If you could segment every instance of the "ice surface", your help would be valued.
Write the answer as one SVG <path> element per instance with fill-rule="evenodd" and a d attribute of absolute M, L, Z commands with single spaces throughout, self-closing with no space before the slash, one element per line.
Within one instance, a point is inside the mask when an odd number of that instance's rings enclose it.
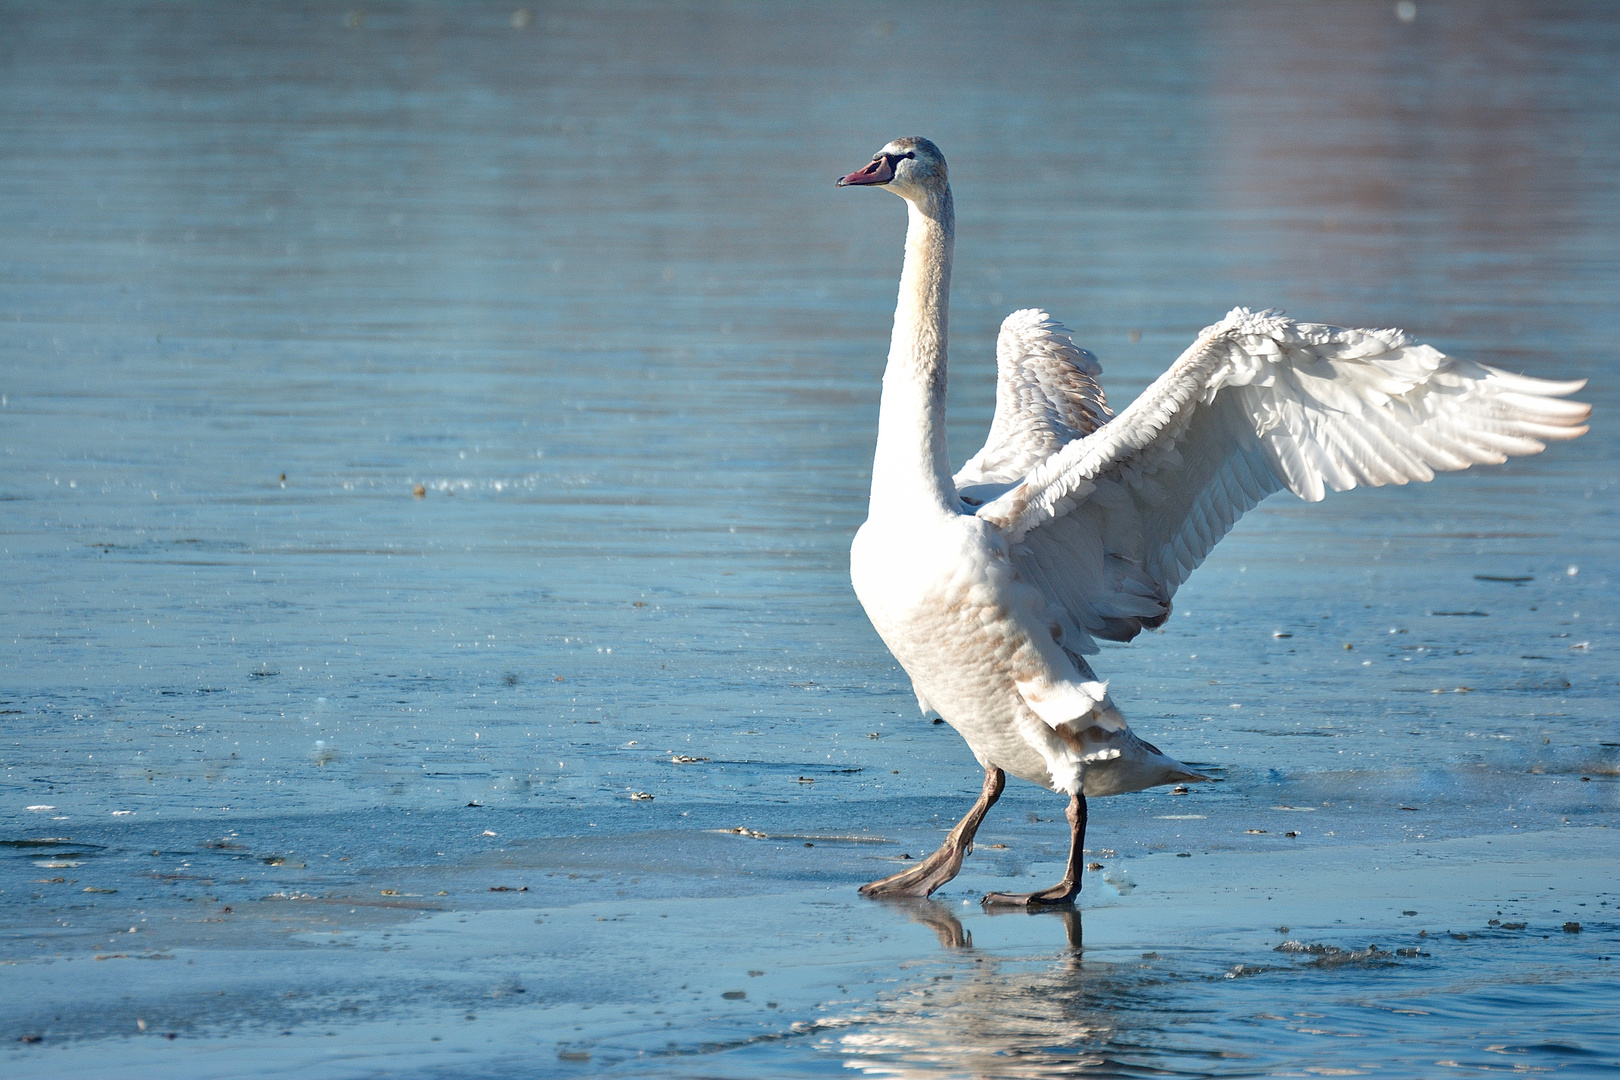
<path fill-rule="evenodd" d="M 941 1076 L 1190 1075 L 1613 1067 L 1617 781 L 1615 344 L 1620 26 L 1597 10 L 1268 5 L 920 9 L 572 7 L 185 5 L 132 9 L 9 4 L 0 77 L 0 594 L 6 611 L 0 661 L 0 1059 L 8 1076 Z M 988 819 L 962 877 L 926 905 L 869 904 L 853 888 L 930 849 L 978 791 L 979 771 L 956 735 L 926 721 L 848 589 L 847 543 L 862 516 L 904 217 L 887 195 L 831 187 L 887 138 L 917 131 L 948 153 L 961 219 L 953 305 L 952 456 L 972 453 L 991 415 L 994 328 L 1011 308 L 1045 304 L 1097 353 L 1120 406 L 1231 305 L 1281 306 L 1297 317 L 1405 329 L 1450 353 L 1547 378 L 1591 378 L 1592 433 L 1507 466 L 1305 504 L 1274 497 L 1248 516 L 1182 590 L 1168 626 L 1096 659 L 1134 729 L 1218 782 L 1094 802 L 1081 915 L 986 916 L 977 895 L 1056 880 L 1064 842 L 1060 801 L 1017 783 Z"/>

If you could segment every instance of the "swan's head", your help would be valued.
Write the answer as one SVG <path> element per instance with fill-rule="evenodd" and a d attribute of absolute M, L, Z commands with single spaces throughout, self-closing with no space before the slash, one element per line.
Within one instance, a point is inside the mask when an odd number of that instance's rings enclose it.
<path fill-rule="evenodd" d="M 946 163 L 938 148 L 929 140 L 919 137 L 901 137 L 886 144 L 863 169 L 837 179 L 837 186 L 882 186 L 908 200 L 916 201 L 938 196 L 948 188 L 948 175 Z"/>

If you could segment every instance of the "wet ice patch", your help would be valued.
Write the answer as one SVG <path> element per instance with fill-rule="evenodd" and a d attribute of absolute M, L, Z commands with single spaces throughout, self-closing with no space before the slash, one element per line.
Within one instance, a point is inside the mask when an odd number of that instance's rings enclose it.
<path fill-rule="evenodd" d="M 1136 888 L 1136 884 L 1131 878 L 1128 871 L 1122 867 L 1108 869 L 1103 875 L 1103 881 L 1113 887 L 1120 896 L 1127 895 Z"/>
<path fill-rule="evenodd" d="M 1330 969 L 1348 965 L 1375 966 L 1393 964 L 1392 953 L 1381 949 L 1375 944 L 1370 944 L 1362 949 L 1345 949 L 1341 947 L 1322 943 L 1307 943 L 1291 939 L 1275 947 L 1274 951 L 1294 955 L 1307 955 L 1316 957 L 1304 966 Z"/>

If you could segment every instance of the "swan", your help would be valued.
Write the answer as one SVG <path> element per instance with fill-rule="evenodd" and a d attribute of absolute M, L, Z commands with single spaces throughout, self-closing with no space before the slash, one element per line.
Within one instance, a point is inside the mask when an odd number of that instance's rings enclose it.
<path fill-rule="evenodd" d="M 906 871 L 861 886 L 864 896 L 927 896 L 954 877 L 1010 774 L 1069 797 L 1070 848 L 1063 879 L 1051 888 L 1024 894 L 991 892 L 983 903 L 1032 907 L 1071 904 L 1080 890 L 1088 798 L 1207 778 L 1135 735 L 1085 658 L 1101 639 L 1123 642 L 1166 621 L 1176 589 L 1244 512 L 1283 488 L 1311 502 L 1334 490 L 1431 480 L 1434 472 L 1502 461 L 1584 433 L 1590 406 L 1561 399 L 1585 384 L 1535 379 L 1448 357 L 1394 329 L 1364 330 L 1293 321 L 1279 312 L 1238 309 L 1204 330 L 1168 370 L 1117 416 L 1107 406 L 1096 359 L 1043 310 L 1026 309 L 1009 314 L 998 334 L 996 408 L 987 442 L 954 476 L 948 465 L 945 422 L 948 308 L 955 214 L 945 159 L 932 141 L 908 136 L 887 143 L 862 169 L 837 179 L 837 187 L 880 187 L 906 200 L 908 220 L 897 307 L 882 388 L 868 517 L 851 544 L 851 577 L 855 592 L 880 637 L 911 678 L 921 710 L 936 712 L 962 736 L 986 773 L 979 797 L 936 852 Z"/>

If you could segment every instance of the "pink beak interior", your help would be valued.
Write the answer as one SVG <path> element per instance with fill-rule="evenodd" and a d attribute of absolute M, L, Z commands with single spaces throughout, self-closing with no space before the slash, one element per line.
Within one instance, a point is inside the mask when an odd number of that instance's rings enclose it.
<path fill-rule="evenodd" d="M 836 183 L 837 187 L 863 185 L 878 185 L 887 183 L 893 179 L 894 173 L 890 159 L 886 156 L 880 156 L 863 169 L 839 178 Z"/>

